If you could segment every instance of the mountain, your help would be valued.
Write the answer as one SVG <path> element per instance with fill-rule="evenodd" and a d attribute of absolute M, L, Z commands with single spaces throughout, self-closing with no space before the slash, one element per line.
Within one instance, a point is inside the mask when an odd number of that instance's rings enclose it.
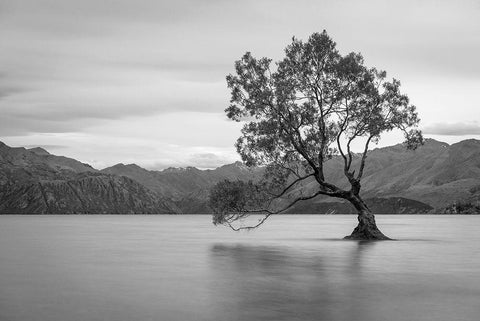
<path fill-rule="evenodd" d="M 452 145 L 428 139 L 424 145 L 414 151 L 409 151 L 401 144 L 388 147 L 375 149 L 369 153 L 362 186 L 362 193 L 376 213 L 424 213 L 436 208 L 440 209 L 457 200 L 478 200 L 478 194 L 470 191 L 477 186 L 480 191 L 480 174 L 478 170 L 480 147 L 480 141 L 471 140 Z M 133 164 L 128 165 L 118 164 L 101 171 L 106 173 L 125 176 L 137 181 L 152 190 L 171 198 L 184 213 L 211 213 L 207 205 L 208 191 L 214 184 L 223 179 L 238 180 L 254 180 L 263 174 L 262 168 L 249 169 L 239 162 L 233 164 L 223 166 L 213 170 L 201 170 L 192 167 L 182 168 L 171 168 L 161 171 L 150 171 Z M 335 208 L 337 212 L 353 212 L 349 205 L 323 196 L 297 205 L 288 212 L 307 213 L 325 213 Z M 348 188 L 348 183 L 343 174 L 343 159 L 335 158 L 325 164 L 326 178 L 338 186 Z M 317 185 L 312 179 L 294 192 L 313 190 Z M 353 165 L 358 164 L 359 156 L 357 155 Z M 461 168 L 455 164 L 464 164 Z"/>
<path fill-rule="evenodd" d="M 388 197 L 394 196 L 403 197 L 423 202 L 438 208 L 446 206 L 454 201 L 468 201 L 475 202 L 480 200 L 480 141 L 472 139 L 450 145 L 427 138 L 425 145 L 414 151 L 408 151 L 401 145 L 373 150 L 369 156 L 362 185 L 365 196 Z"/>
<path fill-rule="evenodd" d="M 433 212 L 443 212 L 444 208 L 455 202 L 480 203 L 480 141 L 472 139 L 459 142 L 451 145 L 431 139 L 427 139 L 424 145 L 413 151 L 406 149 L 402 144 L 376 149 L 369 152 L 362 181 L 362 198 L 372 200 L 376 199 L 401 198 L 421 202 L 434 208 Z M 325 169 L 327 180 L 338 186 L 347 187 L 348 183 L 343 174 L 343 160 L 337 158 L 325 163 Z M 314 211 L 326 206 L 318 203 L 333 202 L 330 198 L 320 197 L 295 207 L 291 210 L 304 211 L 306 207 Z M 316 182 L 310 181 L 301 188 L 305 192 L 313 191 L 316 186 Z M 413 203 L 409 203 L 415 211 L 423 212 L 422 207 L 418 207 Z M 389 206 L 385 204 L 380 209 L 387 214 Z M 357 155 L 353 162 L 353 166 L 358 164 L 360 156 Z"/>
<path fill-rule="evenodd" d="M 0 213 L 29 213 L 34 214 L 69 213 L 175 213 L 179 211 L 177 207 L 166 199 L 161 197 L 141 184 L 127 177 L 104 174 L 87 164 L 82 163 L 70 158 L 52 155 L 43 149 L 39 148 L 30 149 L 20 148 L 12 148 L 0 142 Z"/>
<path fill-rule="evenodd" d="M 40 147 L 34 147 L 36 148 L 31 148 L 27 150 L 31 152 L 32 152 L 38 155 L 52 155 L 49 152 L 44 149 Z"/>
<path fill-rule="evenodd" d="M 117 175 L 128 177 L 140 183 L 153 191 L 170 199 L 180 208 L 183 213 L 210 213 L 211 211 L 207 205 L 207 201 L 209 193 L 209 189 L 218 182 L 225 179 L 234 180 L 252 180 L 262 173 L 262 169 L 256 168 L 250 169 L 240 162 L 222 166 L 213 170 L 200 170 L 194 167 L 178 168 L 169 168 L 162 171 L 152 171 L 144 169 L 134 164 L 125 165 L 123 164 L 118 164 L 102 170 L 102 173 Z"/>
<path fill-rule="evenodd" d="M 222 180 L 257 180 L 263 173 L 263 168 L 249 168 L 238 162 L 210 170 L 201 170 L 194 167 L 178 168 L 169 168 L 162 171 L 148 170 L 134 164 L 119 164 L 99 171 L 88 165 L 67 157 L 53 155 L 41 148 L 12 148 L 0 142 L 0 213 L 210 213 L 207 203 L 210 187 Z M 454 203 L 475 204 L 468 208 L 480 208 L 480 186 L 480 141 L 471 139 L 451 145 L 428 138 L 424 145 L 413 151 L 406 150 L 402 144 L 376 149 L 369 152 L 362 182 L 362 196 L 375 213 L 408 213 L 445 212 Z M 288 211 L 292 213 L 349 213 L 354 211 L 349 204 L 330 198 L 321 197 L 300 203 Z M 326 179 L 339 186 L 348 187 L 348 182 L 344 179 L 342 158 L 334 158 L 325 164 Z M 301 188 L 292 192 L 311 192 L 316 186 L 315 181 L 307 181 Z M 356 155 L 353 164 L 358 164 L 360 155 Z"/>
<path fill-rule="evenodd" d="M 97 172 L 97 170 L 87 164 L 82 163 L 76 160 L 62 156 L 58 156 L 52 155 L 45 150 L 41 148 L 26 149 L 22 147 L 14 148 L 8 146 L 0 141 L 0 166 L 2 166 L 2 172 L 11 168 L 27 170 L 32 169 L 48 168 L 55 172 L 73 172 L 77 173 L 84 172 Z"/>
<path fill-rule="evenodd" d="M 196 194 L 202 190 L 208 189 L 221 180 L 225 179 L 234 180 L 245 180 L 254 179 L 258 173 L 263 171 L 257 168 L 251 170 L 240 162 L 222 166 L 213 170 L 200 170 L 194 167 L 178 168 L 169 168 L 162 171 L 146 170 L 134 164 L 125 165 L 119 164 L 104 169 L 100 172 L 104 173 L 125 176 L 134 179 L 152 190 L 175 199 L 180 199 L 192 193 Z"/>

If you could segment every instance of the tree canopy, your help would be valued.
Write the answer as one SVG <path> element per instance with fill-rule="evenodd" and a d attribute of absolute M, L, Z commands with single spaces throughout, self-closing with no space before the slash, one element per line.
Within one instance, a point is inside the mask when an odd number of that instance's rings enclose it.
<path fill-rule="evenodd" d="M 237 151 L 247 166 L 265 166 L 265 178 L 256 183 L 223 182 L 212 190 L 211 204 L 216 213 L 214 217 L 214 223 L 230 223 L 251 213 L 261 212 L 269 215 L 285 210 L 285 206 L 274 210 L 275 199 L 288 195 L 293 188 L 307 179 L 315 179 L 317 189 L 310 195 L 297 195 L 287 204 L 287 208 L 298 201 L 324 195 L 347 199 L 358 209 L 356 202 L 365 205 L 360 197 L 361 182 L 370 145 L 377 143 L 383 133 L 397 129 L 404 133 L 406 147 L 414 149 L 423 142 L 421 132 L 416 129 L 419 121 L 415 106 L 410 103 L 408 96 L 400 92 L 400 81 L 387 78 L 386 72 L 365 66 L 362 54 L 353 52 L 342 56 L 336 48 L 336 43 L 324 32 L 312 34 L 306 43 L 294 37 L 285 50 L 285 58 L 273 64 L 270 58 L 256 58 L 248 51 L 235 64 L 235 74 L 228 75 L 226 79 L 231 93 L 230 105 L 226 110 L 227 117 L 235 121 L 244 122 L 240 137 L 236 143 Z M 340 157 L 343 161 L 343 173 L 350 184 L 350 189 L 342 189 L 325 180 L 324 164 L 333 157 Z M 218 206 L 223 203 L 220 191 L 238 196 L 236 206 Z M 352 152 L 352 146 L 360 142 L 363 147 L 359 155 Z M 251 191 L 238 194 L 241 186 Z M 256 197 L 247 202 L 254 188 Z"/>

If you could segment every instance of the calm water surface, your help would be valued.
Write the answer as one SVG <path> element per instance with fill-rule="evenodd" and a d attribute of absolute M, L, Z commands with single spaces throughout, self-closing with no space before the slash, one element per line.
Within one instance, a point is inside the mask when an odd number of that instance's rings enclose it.
<path fill-rule="evenodd" d="M 480 321 L 480 216 L 378 216 L 377 221 L 383 232 L 399 241 L 371 242 L 344 241 L 340 239 L 355 227 L 355 216 L 275 216 L 258 230 L 240 233 L 212 225 L 209 216 L 0 216 L 0 320 L 86 321 L 91 320 L 139 321 L 148 320 L 182 321 L 197 320 L 320 320 L 419 321 L 423 320 Z"/>

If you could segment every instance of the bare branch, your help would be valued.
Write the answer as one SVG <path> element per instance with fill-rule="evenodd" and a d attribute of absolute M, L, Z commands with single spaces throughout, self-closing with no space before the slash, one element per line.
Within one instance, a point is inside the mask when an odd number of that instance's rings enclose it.
<path fill-rule="evenodd" d="M 296 184 L 300 182 L 301 181 L 305 180 L 307 178 L 312 177 L 314 176 L 313 172 L 312 174 L 307 175 L 296 179 L 290 184 L 286 187 L 278 194 L 273 196 L 275 198 L 279 198 L 283 196 L 286 192 Z"/>
<path fill-rule="evenodd" d="M 357 180 L 361 180 L 364 171 L 365 163 L 367 156 L 369 144 L 373 136 L 369 136 L 365 145 L 365 147 L 362 156 L 359 170 L 358 174 L 356 178 Z"/>
<path fill-rule="evenodd" d="M 281 209 L 277 211 L 264 210 L 260 210 L 248 211 L 249 214 L 256 213 L 267 213 L 264 218 L 259 221 L 256 225 L 251 226 L 247 226 L 235 228 L 235 227 L 231 225 L 231 222 L 227 222 L 228 226 L 234 231 L 247 230 L 255 229 L 256 228 L 265 222 L 268 218 L 269 217 L 274 214 L 278 214 L 287 210 L 297 203 L 301 201 L 303 201 L 315 198 L 319 195 L 329 195 L 322 191 L 317 191 L 317 192 L 310 196 L 305 197 L 297 198 L 286 206 Z"/>

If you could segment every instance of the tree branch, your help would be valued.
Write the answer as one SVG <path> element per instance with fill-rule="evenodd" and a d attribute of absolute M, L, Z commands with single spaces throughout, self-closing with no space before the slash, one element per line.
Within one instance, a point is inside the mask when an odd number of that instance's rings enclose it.
<path fill-rule="evenodd" d="M 276 195 L 273 195 L 274 198 L 279 198 L 283 196 L 286 192 L 296 184 L 301 181 L 309 177 L 313 177 L 314 175 L 314 173 L 312 173 L 307 175 L 296 179 L 286 187 L 280 193 Z"/>
<path fill-rule="evenodd" d="M 373 137 L 371 134 L 367 140 L 363 154 L 361 160 L 359 171 L 356 178 L 358 181 L 361 180 L 361 179 L 363 175 L 365 165 L 365 161 L 366 161 L 369 144 Z"/>
<path fill-rule="evenodd" d="M 298 198 L 293 201 L 286 206 L 281 209 L 277 211 L 271 211 L 266 209 L 264 210 L 245 211 L 249 214 L 256 213 L 268 213 L 255 225 L 251 226 L 247 226 L 235 228 L 231 223 L 232 222 L 226 222 L 231 229 L 235 231 L 256 229 L 254 228 L 256 228 L 265 222 L 271 215 L 278 214 L 287 210 L 297 203 L 297 202 L 302 201 L 308 200 L 316 197 L 319 195 L 329 195 L 322 191 L 317 191 L 317 192 L 310 196 L 309 196 Z"/>

